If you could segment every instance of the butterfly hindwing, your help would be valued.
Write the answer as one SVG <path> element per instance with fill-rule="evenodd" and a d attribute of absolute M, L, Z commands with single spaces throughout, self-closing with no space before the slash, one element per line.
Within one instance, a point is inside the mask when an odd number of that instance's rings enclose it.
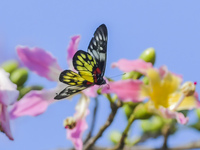
<path fill-rule="evenodd" d="M 67 86 L 67 87 L 54 97 L 54 99 L 58 99 L 57 100 L 61 99 L 66 98 L 75 94 L 89 87 L 90 86 Z"/>
<path fill-rule="evenodd" d="M 76 86 L 80 86 L 84 84 L 85 80 L 84 78 L 83 78 L 78 74 L 70 70 L 66 70 L 61 73 L 59 78 L 60 82 L 62 82 L 69 85 Z"/>
<path fill-rule="evenodd" d="M 96 61 L 99 68 L 101 72 L 101 75 L 103 78 L 104 74 L 106 65 L 106 61 L 107 45 L 107 29 L 105 25 L 103 24 L 99 26 L 96 30 L 94 34 L 94 36 L 91 40 L 88 47 L 88 53 L 90 53 L 90 54 Z"/>
<path fill-rule="evenodd" d="M 76 52 L 73 58 L 73 64 L 74 68 L 78 71 L 81 77 L 90 82 L 94 83 L 95 81 L 94 77 L 94 75 L 95 77 L 94 72 L 97 67 L 96 67 L 97 65 L 95 59 L 88 53 L 84 51 L 80 50 Z"/>

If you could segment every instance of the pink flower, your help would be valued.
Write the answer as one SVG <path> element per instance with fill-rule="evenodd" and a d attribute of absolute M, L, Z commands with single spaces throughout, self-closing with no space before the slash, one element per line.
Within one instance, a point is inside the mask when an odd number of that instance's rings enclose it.
<path fill-rule="evenodd" d="M 31 70 L 39 75 L 48 79 L 52 81 L 58 82 L 58 84 L 55 88 L 48 90 L 35 91 L 31 91 L 24 96 L 21 100 L 15 103 L 10 113 L 11 118 L 13 119 L 22 116 L 26 115 L 35 116 L 39 115 L 45 112 L 49 104 L 56 101 L 54 99 L 55 95 L 65 88 L 66 88 L 67 85 L 60 82 L 59 81 L 59 76 L 62 70 L 59 66 L 55 58 L 48 52 L 47 52 L 40 48 L 30 48 L 22 46 L 18 46 L 16 49 L 17 49 L 17 53 L 23 64 Z M 72 59 L 73 55 L 77 50 L 78 45 L 77 45 L 80 38 L 80 36 L 73 36 L 68 49 L 68 59 Z"/>
<path fill-rule="evenodd" d="M 144 74 L 146 73 L 147 69 L 152 68 L 152 64 L 150 63 L 145 62 L 145 61 L 140 59 L 132 60 L 121 59 L 120 61 L 119 59 L 119 61 L 112 64 L 112 66 L 113 68 L 118 67 L 121 71 L 126 72 L 136 71 L 141 73 Z"/>
<path fill-rule="evenodd" d="M 11 82 L 9 78 L 9 74 L 7 73 L 2 69 L 0 69 L 0 102 L 0 125 L 1 131 L 5 133 L 10 140 L 14 140 L 10 129 L 9 116 L 7 108 L 11 105 L 17 100 L 19 93 L 16 89 L 17 89 L 17 86 Z"/>
<path fill-rule="evenodd" d="M 67 138 L 72 141 L 76 150 L 82 150 L 83 145 L 82 136 L 83 132 L 88 128 L 87 122 L 85 120 L 86 117 L 89 113 L 88 104 L 89 106 L 89 98 L 84 94 L 83 93 L 77 105 L 76 106 L 76 112 L 73 117 L 68 117 L 68 118 L 64 120 L 64 125 L 67 130 Z"/>
<path fill-rule="evenodd" d="M 123 101 L 128 101 L 139 102 L 143 101 L 145 97 L 141 96 L 141 86 L 143 83 L 142 81 L 138 80 L 133 80 L 129 79 L 131 80 L 124 80 L 112 82 L 109 82 L 109 87 L 105 86 L 103 87 L 102 92 L 103 93 L 114 93 Z M 139 59 L 131 61 L 123 59 L 122 59 L 117 62 L 112 64 L 112 67 L 119 67 L 120 70 L 129 72 L 132 71 L 137 71 L 145 74 L 148 68 L 152 68 L 152 64 Z"/>
<path fill-rule="evenodd" d="M 102 90 L 102 93 L 115 93 L 118 97 L 120 100 L 125 101 L 140 102 L 144 100 L 144 97 L 141 97 L 140 90 L 141 92 L 141 86 L 143 83 L 142 81 L 138 80 L 121 80 L 119 81 L 113 82 L 109 82 L 109 87 L 104 86 Z"/>
<path fill-rule="evenodd" d="M 184 124 L 188 122 L 188 118 L 181 113 L 176 112 L 182 110 L 188 110 L 200 107 L 200 103 L 198 97 L 196 92 L 195 94 L 195 84 L 191 82 L 186 82 L 181 89 L 182 76 L 172 73 L 168 70 L 166 66 L 162 66 L 160 69 L 152 68 L 152 65 L 141 60 L 130 61 L 123 59 L 115 63 L 111 66 L 117 67 L 121 70 L 126 72 L 135 71 L 142 73 L 148 77 L 149 84 L 147 85 L 138 80 L 125 80 L 113 82 L 110 82 L 110 89 L 103 88 L 102 93 L 113 93 L 117 95 L 122 101 L 129 101 L 138 102 L 144 100 L 144 98 L 149 98 L 149 102 L 145 104 L 148 105 L 149 111 L 156 112 L 164 117 L 169 118 L 175 118 L 179 123 Z"/>

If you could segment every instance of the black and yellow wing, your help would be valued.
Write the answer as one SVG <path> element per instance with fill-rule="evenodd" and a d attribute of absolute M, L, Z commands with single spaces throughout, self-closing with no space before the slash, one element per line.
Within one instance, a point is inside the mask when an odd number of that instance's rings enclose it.
<path fill-rule="evenodd" d="M 59 78 L 60 82 L 62 82 L 66 84 L 68 84 L 68 86 L 62 91 L 53 98 L 55 99 L 61 99 L 66 98 L 83 90 L 93 85 L 93 83 L 88 81 L 83 78 L 78 74 L 70 70 L 66 70 L 61 73 Z"/>
<path fill-rule="evenodd" d="M 78 71 L 79 75 L 86 80 L 92 83 L 95 83 L 96 81 L 96 77 L 97 73 L 95 72 L 97 68 L 98 67 L 96 62 L 94 58 L 88 53 L 84 51 L 80 50 L 76 52 L 73 58 L 73 64 L 74 68 Z"/>
<path fill-rule="evenodd" d="M 108 40 L 107 33 L 107 26 L 106 28 L 105 24 L 103 24 L 99 26 L 96 30 L 94 34 L 94 36 L 91 40 L 88 47 L 88 53 L 96 60 L 98 67 L 99 68 L 101 72 L 101 76 L 103 77 L 104 75 L 106 64 L 106 60 L 107 56 L 106 58 L 107 50 L 107 38 Z"/>

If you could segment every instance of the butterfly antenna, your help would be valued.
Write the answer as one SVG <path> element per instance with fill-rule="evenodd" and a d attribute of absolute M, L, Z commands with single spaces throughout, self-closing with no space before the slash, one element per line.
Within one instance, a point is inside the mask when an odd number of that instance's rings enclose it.
<path fill-rule="evenodd" d="M 122 75 L 122 76 L 126 74 L 127 73 L 122 73 L 124 74 L 121 74 L 110 77 L 108 78 L 114 78 Z"/>

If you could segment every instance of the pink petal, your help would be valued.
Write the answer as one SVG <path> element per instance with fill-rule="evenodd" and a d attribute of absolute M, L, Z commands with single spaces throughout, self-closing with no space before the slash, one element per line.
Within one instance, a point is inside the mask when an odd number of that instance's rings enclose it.
<path fill-rule="evenodd" d="M 144 99 L 140 97 L 141 86 L 143 83 L 142 81 L 138 80 L 122 80 L 114 82 L 109 82 L 109 88 L 108 86 L 103 87 L 102 92 L 103 93 L 113 93 L 117 95 L 120 100 L 124 101 L 128 101 L 139 102 L 143 100 L 144 100 Z"/>
<path fill-rule="evenodd" d="M 97 97 L 98 93 L 97 95 L 97 89 L 98 91 L 99 87 L 98 85 L 95 85 L 83 91 L 85 95 L 87 95 L 89 97 L 93 97 L 93 98 Z"/>
<path fill-rule="evenodd" d="M 24 64 L 24 65 L 37 74 L 41 76 L 46 78 L 51 81 L 58 81 L 60 72 L 62 71 L 57 62 L 57 61 L 51 54 L 40 48 L 34 47 L 36 48 L 32 48 L 21 46 L 17 46 L 16 50 L 19 57 Z"/>
<path fill-rule="evenodd" d="M 78 120 L 75 128 L 71 129 L 67 129 L 67 138 L 73 142 L 71 143 L 73 143 L 76 150 L 82 150 L 83 146 L 82 135 L 84 131 L 88 128 L 87 121 L 86 123 L 85 119 L 80 119 L 82 120 Z"/>
<path fill-rule="evenodd" d="M 167 118 L 172 118 L 176 119 L 178 123 L 182 124 L 186 124 L 189 120 L 189 118 L 184 116 L 182 113 L 177 113 L 179 112 L 172 111 L 166 108 L 162 107 L 161 106 L 160 110 L 163 116 Z"/>
<path fill-rule="evenodd" d="M 0 119 L 1 127 L 3 131 L 4 133 L 5 131 L 5 133 L 10 140 L 14 140 L 11 132 L 9 120 L 9 115 L 7 111 L 7 106 L 3 105 L 0 104 Z"/>
<path fill-rule="evenodd" d="M 162 78 L 164 78 L 167 74 L 168 72 L 169 74 L 169 70 L 168 70 L 167 66 L 161 66 L 158 70 L 161 77 Z M 183 79 L 182 75 L 180 75 L 170 72 L 171 73 L 180 79 L 181 83 Z"/>
<path fill-rule="evenodd" d="M 139 72 L 143 74 L 146 74 L 146 70 L 150 68 L 152 68 L 152 64 L 150 63 L 148 63 L 140 59 L 134 60 L 131 61 L 131 60 L 122 59 L 117 62 L 112 64 L 113 69 L 114 67 L 118 67 L 121 71 L 126 72 L 135 71 Z"/>
<path fill-rule="evenodd" d="M 80 38 L 79 34 L 78 36 L 73 36 L 71 39 L 71 41 L 67 50 L 67 61 L 70 69 L 73 69 L 72 60 L 75 53 L 77 52 L 80 39 Z"/>
<path fill-rule="evenodd" d="M 5 105 L 7 106 L 12 104 L 17 100 L 19 93 L 20 92 L 16 90 L 17 88 L 17 86 L 11 82 L 9 78 L 9 74 L 2 69 L 0 69 L 0 103 Z"/>
<path fill-rule="evenodd" d="M 51 91 L 44 90 L 38 91 L 32 90 L 34 91 L 31 91 L 27 94 L 20 100 L 14 104 L 11 110 L 10 115 L 11 119 L 14 119 L 18 117 L 27 115 L 32 116 L 36 116 L 41 114 L 45 112 L 49 104 L 51 104 L 53 101 L 53 96 L 51 97 L 49 97 Z"/>

